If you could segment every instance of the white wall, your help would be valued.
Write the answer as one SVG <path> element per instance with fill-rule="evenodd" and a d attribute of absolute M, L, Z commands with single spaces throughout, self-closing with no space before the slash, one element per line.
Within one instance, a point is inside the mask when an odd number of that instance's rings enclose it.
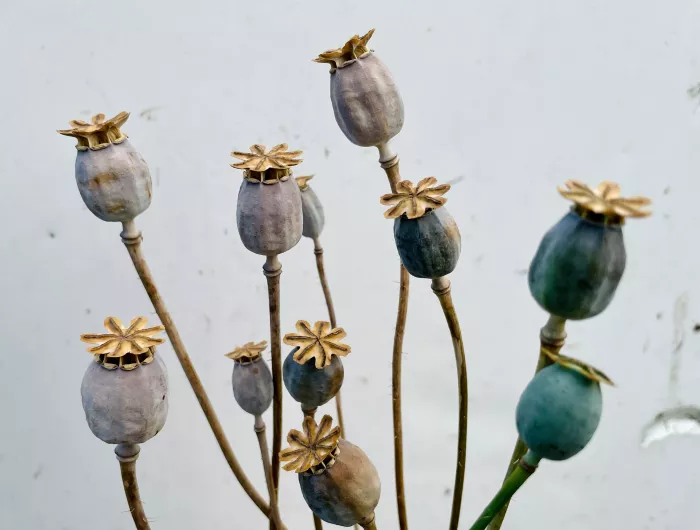
<path fill-rule="evenodd" d="M 310 62 L 319 51 L 341 45 L 351 34 L 377 27 L 372 46 L 392 70 L 404 97 L 407 123 L 395 142 L 405 178 L 460 179 L 450 192 L 448 207 L 462 230 L 463 252 L 452 284 L 468 348 L 471 404 L 467 479 L 462 527 L 467 529 L 498 486 L 515 438 L 513 409 L 536 363 L 539 329 L 546 317 L 530 297 L 524 273 L 543 233 L 567 210 L 554 187 L 569 178 L 619 181 L 627 193 L 653 197 L 655 216 L 626 226 L 629 265 L 615 301 L 601 317 L 570 325 L 569 353 L 600 366 L 618 382 L 619 388 L 605 391 L 606 406 L 600 430 L 587 450 L 568 463 L 547 463 L 513 504 L 508 529 L 689 529 L 700 515 L 700 480 L 697 473 L 698 438 L 674 438 L 643 451 L 638 442 L 642 426 L 670 402 L 669 377 L 674 326 L 687 332 L 681 353 L 682 369 L 675 391 L 683 402 L 700 402 L 700 337 L 691 330 L 700 317 L 698 276 L 699 106 L 685 91 L 700 81 L 700 4 L 689 1 L 463 2 L 231 2 L 9 2 L 0 4 L 0 159 L 2 234 L 0 393 L 0 528 L 34 530 L 131 529 L 113 451 L 89 434 L 80 405 L 78 385 L 90 360 L 78 335 L 100 330 L 104 316 L 155 315 L 119 240 L 120 226 L 99 222 L 82 204 L 73 178 L 74 142 L 54 133 L 71 119 L 128 110 L 133 114 L 124 129 L 149 163 L 154 177 L 154 204 L 139 220 L 152 270 L 246 471 L 261 492 L 265 490 L 251 418 L 236 408 L 230 388 L 231 362 L 222 356 L 239 343 L 266 338 L 268 328 L 262 260 L 243 249 L 233 220 L 240 173 L 229 168 L 229 152 L 252 144 L 285 142 L 306 152 L 300 172 L 317 173 L 313 186 L 326 205 L 328 222 L 323 241 L 340 324 L 347 329 L 354 353 L 347 359 L 344 391 L 349 438 L 364 448 L 380 469 L 385 491 L 377 513 L 380 530 L 396 528 L 392 453 L 390 361 L 399 268 L 390 227 L 377 200 L 388 188 L 375 151 L 352 146 L 336 127 L 329 102 L 327 68 Z M 171 375 L 171 412 L 164 432 L 144 446 L 139 464 L 141 488 L 154 529 L 264 529 L 261 515 L 233 480 L 169 346 L 160 349 Z M 456 443 L 456 380 L 449 336 L 428 282 L 414 280 L 405 348 L 405 422 L 407 495 L 412 529 L 447 527 Z M 309 240 L 283 256 L 282 327 L 291 331 L 295 320 L 326 318 Z M 292 474 L 282 480 L 282 510 L 289 529 L 309 528 L 312 522 Z M 298 427 L 301 413 L 287 396 L 284 428 Z M 688 317 L 674 324 L 673 303 L 687 292 Z"/>

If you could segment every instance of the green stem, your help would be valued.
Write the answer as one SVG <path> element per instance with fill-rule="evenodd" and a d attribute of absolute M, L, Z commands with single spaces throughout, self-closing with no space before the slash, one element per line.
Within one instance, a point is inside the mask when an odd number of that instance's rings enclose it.
<path fill-rule="evenodd" d="M 528 451 L 514 471 L 510 475 L 503 484 L 501 488 L 484 510 L 475 523 L 471 526 L 470 530 L 485 530 L 490 523 L 503 507 L 534 472 L 536 471 L 540 458 L 531 451 Z"/>

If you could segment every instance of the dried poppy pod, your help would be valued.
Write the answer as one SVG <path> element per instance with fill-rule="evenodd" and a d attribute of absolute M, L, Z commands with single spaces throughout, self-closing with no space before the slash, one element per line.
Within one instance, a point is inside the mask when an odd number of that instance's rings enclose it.
<path fill-rule="evenodd" d="M 232 384 L 234 396 L 240 407 L 251 415 L 260 416 L 269 408 L 273 398 L 273 384 L 271 372 L 261 354 L 267 346 L 267 342 L 263 341 L 258 343 L 250 342 L 238 348 L 225 356 L 235 361 L 232 377 Z"/>
<path fill-rule="evenodd" d="M 402 263 L 411 275 L 416 277 L 437 279 L 447 275 L 456 268 L 461 249 L 461 237 L 455 221 L 443 206 L 447 200 L 443 196 L 450 188 L 449 184 L 432 186 L 438 182 L 433 176 L 422 179 L 415 187 L 410 181 L 401 181 L 397 186 L 397 193 L 388 194 L 381 197 L 381 204 L 393 206 L 383 214 L 386 218 L 395 219 L 394 230 L 395 241 Z"/>
<path fill-rule="evenodd" d="M 151 202 L 152 186 L 150 172 L 144 159 L 134 148 L 120 128 L 129 117 L 129 113 L 121 112 L 109 120 L 105 120 L 105 114 L 98 114 L 93 116 L 90 124 L 80 120 L 70 121 L 71 129 L 57 131 L 61 134 L 78 138 L 75 172 L 78 189 L 88 209 L 101 220 L 112 222 L 124 222 L 132 220 L 147 209 Z"/>
<path fill-rule="evenodd" d="M 516 412 L 516 422 L 520 437 L 531 451 L 539 457 L 551 460 L 565 460 L 577 454 L 589 443 L 599 424 L 602 411 L 602 399 L 600 383 L 614 385 L 610 379 L 600 371 L 575 359 L 545 351 L 554 363 L 541 371 L 533 378 L 521 396 Z"/>
<path fill-rule="evenodd" d="M 625 269 L 626 257 L 622 228 L 626 217 L 638 218 L 650 215 L 649 211 L 642 209 L 651 202 L 643 197 L 620 198 L 620 187 L 612 182 L 602 182 L 595 191 L 578 181 L 571 180 L 566 182 L 566 188 L 557 188 L 561 194 L 575 203 L 572 209 L 543 237 L 529 270 L 529 285 L 532 296 L 548 313 L 567 319 L 578 320 L 592 317 L 602 312 L 611 302 Z"/>
<path fill-rule="evenodd" d="M 248 250 L 261 255 L 270 256 L 281 254 L 294 247 L 301 240 L 302 230 L 302 203 L 298 185 L 290 178 L 292 166 L 299 164 L 302 160 L 297 158 L 303 153 L 299 151 L 287 151 L 287 144 L 280 144 L 267 151 L 265 146 L 256 144 L 250 147 L 251 153 L 231 152 L 232 156 L 243 161 L 231 165 L 235 168 L 244 170 L 244 178 L 239 191 L 237 210 L 237 225 L 242 242 Z"/>
<path fill-rule="evenodd" d="M 295 347 L 285 359 L 283 367 L 283 380 L 288 391 L 293 398 L 302 405 L 302 409 L 307 410 L 313 409 L 326 403 L 334 397 L 342 386 L 344 375 L 344 369 L 340 356 L 347 356 L 352 349 L 339 341 L 346 337 L 346 332 L 341 328 L 332 328 L 329 322 L 316 322 L 313 328 L 307 321 L 298 321 L 296 325 L 297 333 L 291 333 L 284 336 L 284 343 Z"/>
<path fill-rule="evenodd" d="M 166 368 L 159 356 L 155 355 L 155 347 L 165 340 L 154 336 L 164 330 L 164 326 L 145 327 L 147 321 L 145 317 L 134 318 L 126 329 L 116 317 L 107 317 L 104 323 L 109 333 L 103 334 L 86 334 L 81 336 L 81 341 L 98 345 L 87 349 L 95 357 L 84 376 L 81 388 L 82 402 L 88 424 L 94 435 L 108 444 L 142 444 L 162 430 L 166 420 L 168 409 L 168 385 Z"/>
<path fill-rule="evenodd" d="M 295 471 L 298 475 L 302 494 L 309 507 L 316 516 L 331 524 L 347 527 L 357 524 L 368 527 L 374 520 L 374 511 L 380 499 L 381 487 L 379 476 L 376 469 L 364 452 L 358 447 L 340 438 L 340 427 L 331 428 L 332 417 L 325 415 L 318 426 L 311 416 L 305 417 L 303 427 L 304 433 L 291 429 L 287 438 L 290 447 L 280 452 L 280 459 L 288 463 L 284 466 L 284 470 Z"/>
<path fill-rule="evenodd" d="M 329 63 L 331 67 L 331 100 L 336 120 L 342 131 L 351 142 L 360 146 L 378 146 L 387 142 L 401 131 L 404 120 L 404 111 L 402 99 L 389 70 L 367 46 L 369 40 L 374 33 L 373 29 L 362 37 L 355 35 L 341 48 L 321 53 L 314 61 L 322 63 Z"/>
<path fill-rule="evenodd" d="M 303 236 L 315 240 L 321 235 L 325 224 L 325 218 L 323 206 L 315 193 L 308 183 L 309 180 L 313 178 L 314 175 L 298 177 L 295 179 L 298 185 L 301 194 L 303 221 Z"/>

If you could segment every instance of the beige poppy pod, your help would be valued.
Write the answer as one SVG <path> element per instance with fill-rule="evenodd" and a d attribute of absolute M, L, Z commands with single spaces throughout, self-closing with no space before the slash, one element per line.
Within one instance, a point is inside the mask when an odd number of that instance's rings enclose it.
<path fill-rule="evenodd" d="M 404 121 L 404 112 L 403 103 L 397 87 L 388 69 L 367 46 L 369 40 L 374 33 L 373 29 L 363 36 L 355 35 L 342 47 L 319 54 L 315 61 L 331 64 L 331 100 L 336 120 L 342 131 L 351 142 L 360 146 L 378 146 L 387 142 L 401 131 Z"/>
<path fill-rule="evenodd" d="M 61 134 L 74 137 L 78 139 L 75 173 L 79 191 L 88 209 L 101 220 L 112 222 L 124 222 L 132 220 L 150 206 L 152 191 L 150 171 L 143 157 L 136 151 L 120 128 L 129 117 L 129 113 L 123 111 L 107 121 L 104 114 L 94 115 L 90 124 L 80 120 L 70 121 L 71 129 L 57 131 Z"/>
<path fill-rule="evenodd" d="M 155 347 L 165 340 L 154 336 L 164 330 L 164 326 L 145 327 L 147 321 L 145 317 L 134 318 L 128 327 L 124 327 L 119 319 L 109 316 L 104 323 L 109 333 L 101 334 L 86 334 L 81 336 L 81 341 L 97 345 L 87 349 L 94 357 L 84 376 L 81 387 L 82 402 L 88 425 L 95 436 L 108 444 L 137 444 L 144 443 L 161 431 L 166 421 L 168 409 L 168 383 L 166 366 L 155 352 Z"/>
<path fill-rule="evenodd" d="M 278 255 L 291 249 L 301 240 L 303 226 L 302 205 L 299 187 L 291 177 L 291 168 L 301 162 L 301 151 L 287 151 L 287 144 L 278 144 L 268 151 L 264 145 L 254 144 L 250 149 L 250 153 L 234 152 L 230 154 L 242 161 L 231 165 L 235 168 L 244 170 L 243 181 L 239 190 L 236 218 L 239 234 L 245 247 L 254 253 L 267 256 Z"/>
<path fill-rule="evenodd" d="M 374 511 L 379 501 L 381 493 L 381 484 L 377 470 L 367 456 L 360 448 L 341 438 L 339 426 L 332 428 L 332 418 L 326 414 L 318 425 L 310 416 L 304 417 L 303 432 L 291 429 L 287 438 L 290 447 L 280 453 L 280 460 L 287 463 L 283 469 L 298 473 L 302 494 L 309 507 L 316 516 L 329 523 L 345 527 L 356 525 L 367 525 L 375 519 Z"/>

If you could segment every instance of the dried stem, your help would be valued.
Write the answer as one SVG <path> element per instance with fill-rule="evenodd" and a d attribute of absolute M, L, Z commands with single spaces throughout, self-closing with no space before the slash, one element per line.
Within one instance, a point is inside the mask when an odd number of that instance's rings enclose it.
<path fill-rule="evenodd" d="M 470 530 L 484 530 L 494 518 L 501 508 L 505 506 L 515 493 L 536 470 L 540 460 L 540 458 L 528 451 L 519 462 L 512 473 L 508 477 L 503 484 L 501 488 L 484 510 L 477 521 L 471 526 Z"/>
<path fill-rule="evenodd" d="M 166 307 L 154 282 L 151 272 L 141 251 L 142 234 L 136 227 L 133 221 L 123 223 L 124 229 L 121 236 L 144 287 L 165 329 L 172 346 L 185 374 L 226 460 L 243 489 L 260 510 L 269 518 L 270 514 L 270 507 L 250 482 L 240 465 L 229 442 L 199 377 L 195 369 L 173 321 Z"/>
<path fill-rule="evenodd" d="M 314 250 L 319 278 L 321 283 L 329 316 L 331 327 L 333 328 L 337 327 L 335 311 L 325 271 L 323 256 L 323 249 L 318 238 L 314 238 Z M 335 397 L 337 416 L 337 422 L 341 431 L 341 437 L 345 438 L 345 432 L 344 423 L 341 400 L 341 391 L 339 390 Z"/>
<path fill-rule="evenodd" d="M 275 493 L 279 503 L 279 483 L 280 461 L 279 454 L 281 450 L 282 432 L 282 402 L 283 398 L 282 389 L 281 341 L 280 328 L 280 278 L 282 267 L 276 254 L 268 257 L 263 267 L 264 273 L 267 279 L 268 287 L 272 371 L 274 392 L 273 405 L 273 433 L 272 456 L 272 476 Z"/>
<path fill-rule="evenodd" d="M 400 279 L 399 300 L 393 346 L 392 369 L 392 386 L 395 476 L 397 504 L 400 530 L 408 530 L 408 525 L 404 482 L 403 445 L 401 405 L 401 371 L 403 346 L 408 306 L 410 277 L 405 267 L 401 264 L 400 273 Z M 385 170 L 392 192 L 396 192 L 397 186 L 401 179 L 399 169 L 399 158 L 391 149 L 388 143 L 378 146 L 380 157 L 380 165 Z"/>
<path fill-rule="evenodd" d="M 258 439 L 268 491 L 270 498 L 270 508 L 271 514 L 270 519 L 276 526 L 280 530 L 285 527 L 281 524 L 276 494 L 272 479 L 270 458 L 266 433 L 266 426 L 261 416 L 256 416 L 255 421 L 254 428 Z"/>
<path fill-rule="evenodd" d="M 140 496 L 135 469 L 140 450 L 139 444 L 119 444 L 115 449 L 115 453 L 120 463 L 122 481 L 124 490 L 128 504 L 135 526 L 137 530 L 151 530 L 142 504 Z"/>
<path fill-rule="evenodd" d="M 449 280 L 445 277 L 432 280 L 432 288 L 439 300 L 449 328 L 453 344 L 458 376 L 459 404 L 459 417 L 458 448 L 452 509 L 449 529 L 454 530 L 458 529 L 462 500 L 463 488 L 465 479 L 468 417 L 468 385 L 466 361 L 462 336 L 460 327 L 451 295 L 451 286 Z"/>
<path fill-rule="evenodd" d="M 547 322 L 540 332 L 540 351 L 535 374 L 553 363 L 548 356 L 544 354 L 544 349 L 548 349 L 557 354 L 563 346 L 566 338 L 565 326 L 566 320 L 551 314 Z M 515 446 L 504 481 L 509 477 L 518 466 L 518 464 L 527 452 L 528 448 L 522 440 L 518 439 Z M 506 502 L 494 518 L 490 525 L 490 530 L 500 530 L 506 515 L 509 505 L 509 501 Z"/>

